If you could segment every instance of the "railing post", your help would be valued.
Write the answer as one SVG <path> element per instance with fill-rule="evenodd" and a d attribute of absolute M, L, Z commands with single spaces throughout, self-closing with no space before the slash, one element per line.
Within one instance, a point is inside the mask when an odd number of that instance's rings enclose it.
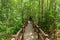
<path fill-rule="evenodd" d="M 22 32 L 23 36 L 22 34 L 22 40 L 24 39 L 24 35 L 25 27 L 24 25 L 22 28 Z"/>
<path fill-rule="evenodd" d="M 49 40 L 49 38 L 48 34 L 45 34 L 44 40 Z"/>
<path fill-rule="evenodd" d="M 13 38 L 10 40 L 17 40 L 17 35 L 13 35 Z"/>

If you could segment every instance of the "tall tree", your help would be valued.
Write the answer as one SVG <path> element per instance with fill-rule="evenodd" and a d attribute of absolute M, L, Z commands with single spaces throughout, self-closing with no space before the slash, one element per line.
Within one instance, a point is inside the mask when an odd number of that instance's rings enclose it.
<path fill-rule="evenodd" d="M 23 0 L 21 0 L 21 7 L 22 11 L 21 9 L 22 17 L 22 24 L 24 20 L 23 15 L 24 17 L 23 11 L 24 13 L 24 4 Z"/>
<path fill-rule="evenodd" d="M 55 21 L 56 23 L 56 13 L 57 15 L 56 10 L 56 0 L 54 0 L 54 2 L 53 6 L 54 4 L 53 8 L 54 12 L 53 10 L 54 15 L 53 13 L 54 17 L 54 18 L 53 22 L 54 21 L 53 23 L 54 27 L 53 25 L 54 31 L 54 40 L 57 40 L 56 33 L 56 29 L 57 29 L 56 25 Z"/>
<path fill-rule="evenodd" d="M 50 18 L 49 18 L 50 22 L 49 23 L 51 22 L 52 24 L 51 24 L 52 26 L 48 28 L 51 28 L 49 29 L 50 30 L 51 35 L 54 34 L 53 37 L 54 37 L 53 40 L 55 40 L 55 32 L 56 30 L 55 30 L 56 29 L 56 25 L 55 22 L 56 20 L 55 19 L 56 18 L 56 13 L 55 12 L 56 12 L 55 10 L 56 10 L 56 0 L 50 0 L 50 6 L 49 6 L 49 10 L 50 12 L 49 12 L 50 14 L 49 15 L 51 15 L 52 14 L 52 16 L 50 16 Z M 52 16 L 54 16 L 52 17 Z M 51 29 L 51 30 L 50 30 Z"/>
<path fill-rule="evenodd" d="M 0 21 L 2 21 L 2 15 L 1 17 L 2 9 L 2 1 L 0 0 Z"/>
<path fill-rule="evenodd" d="M 42 0 L 42 22 L 44 19 L 43 20 L 44 17 L 44 0 Z"/>
<path fill-rule="evenodd" d="M 38 8 L 38 25 L 40 25 L 40 0 L 38 0 L 38 5 L 39 3 Z"/>
<path fill-rule="evenodd" d="M 6 20 L 8 24 L 9 18 L 9 3 L 8 2 L 10 1 L 6 0 L 5 0 L 6 12 Z"/>

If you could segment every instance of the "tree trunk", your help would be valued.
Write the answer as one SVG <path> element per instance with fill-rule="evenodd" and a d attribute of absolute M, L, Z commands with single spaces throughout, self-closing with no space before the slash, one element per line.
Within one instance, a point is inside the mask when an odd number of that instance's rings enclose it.
<path fill-rule="evenodd" d="M 24 5 L 23 0 L 21 0 L 21 7 L 22 19 L 22 24 L 24 20 L 23 15 L 24 17 L 23 11 L 24 13 Z"/>
<path fill-rule="evenodd" d="M 42 0 L 42 22 L 45 20 L 43 19 L 44 17 L 44 0 Z"/>
<path fill-rule="evenodd" d="M 40 27 L 40 0 L 38 0 L 39 5 L 38 6 L 38 24 Z"/>

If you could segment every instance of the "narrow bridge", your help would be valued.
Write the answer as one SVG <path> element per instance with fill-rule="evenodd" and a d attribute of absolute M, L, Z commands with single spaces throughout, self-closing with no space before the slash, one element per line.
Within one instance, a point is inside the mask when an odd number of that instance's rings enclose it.
<path fill-rule="evenodd" d="M 22 27 L 17 33 L 17 34 L 13 36 L 12 40 L 49 40 L 49 38 L 47 34 L 46 35 L 42 29 L 40 29 L 40 28 L 37 24 L 30 20 L 26 20 L 28 21 L 25 21 Z"/>

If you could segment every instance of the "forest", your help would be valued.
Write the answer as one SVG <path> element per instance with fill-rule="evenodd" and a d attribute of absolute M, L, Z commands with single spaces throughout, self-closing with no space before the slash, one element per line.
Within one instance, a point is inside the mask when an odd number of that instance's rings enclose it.
<path fill-rule="evenodd" d="M 22 27 L 23 23 L 27 18 L 28 20 L 31 15 L 32 19 L 37 23 L 35 24 L 38 24 L 43 31 L 48 34 L 50 34 L 54 32 L 54 30 L 60 30 L 60 20 L 59 22 L 60 18 L 60 0 L 0 0 L 0 40 L 11 40 L 12 36 L 13 35 L 17 33 L 19 29 L 20 30 Z"/>

